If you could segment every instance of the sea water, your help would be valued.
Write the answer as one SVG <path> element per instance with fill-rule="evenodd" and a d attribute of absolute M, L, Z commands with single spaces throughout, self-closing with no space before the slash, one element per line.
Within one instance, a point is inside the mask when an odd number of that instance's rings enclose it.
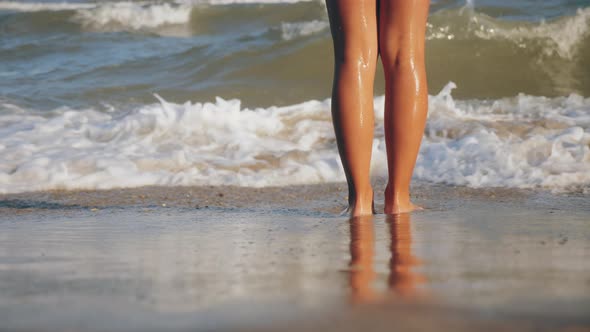
<path fill-rule="evenodd" d="M 344 181 L 330 117 L 330 93 L 333 67 L 331 38 L 324 2 L 312 0 L 198 0 L 192 1 L 0 1 L 0 193 L 61 189 L 103 189 L 152 185 L 210 185 L 277 186 Z M 590 192 L 590 1 L 477 0 L 473 1 L 433 0 L 427 30 L 427 65 L 430 95 L 429 118 L 413 178 L 434 182 L 479 187 L 512 187 L 539 188 L 569 192 Z M 387 173 L 383 128 L 383 72 L 378 73 L 375 94 L 376 132 L 373 146 L 372 175 L 383 176 Z"/>

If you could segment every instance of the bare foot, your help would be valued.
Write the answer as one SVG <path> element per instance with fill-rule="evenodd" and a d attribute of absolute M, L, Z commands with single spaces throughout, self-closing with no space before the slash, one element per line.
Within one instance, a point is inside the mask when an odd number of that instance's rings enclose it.
<path fill-rule="evenodd" d="M 409 202 L 409 203 L 405 205 L 397 204 L 392 204 L 390 205 L 386 204 L 384 211 L 385 214 L 398 214 L 407 213 L 420 210 L 424 210 L 424 208 L 422 207 Z"/>
<path fill-rule="evenodd" d="M 387 186 L 385 192 L 385 203 L 384 214 L 396 214 L 407 213 L 419 210 L 425 210 L 422 207 L 414 204 L 410 201 L 409 193 L 401 194 L 394 194 L 389 190 L 389 186 Z"/>

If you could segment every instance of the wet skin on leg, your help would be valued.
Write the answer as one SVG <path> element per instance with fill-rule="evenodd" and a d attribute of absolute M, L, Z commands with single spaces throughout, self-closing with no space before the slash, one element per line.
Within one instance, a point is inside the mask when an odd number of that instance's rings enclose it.
<path fill-rule="evenodd" d="M 409 194 L 410 184 L 426 121 L 428 102 L 424 56 L 425 31 L 429 5 L 428 0 L 326 0 L 334 45 L 335 65 L 332 99 L 332 115 L 339 151 L 349 187 L 349 212 L 352 217 L 373 214 L 373 194 L 369 176 L 374 123 L 373 106 L 373 89 L 377 56 L 381 54 L 386 80 L 385 107 L 385 135 L 388 163 L 388 182 L 385 193 L 385 213 L 390 214 L 410 212 L 421 208 L 411 203 Z M 377 1 L 380 7 L 377 13 Z"/>
<path fill-rule="evenodd" d="M 425 32 L 429 6 L 429 0 L 380 0 L 379 16 L 379 50 L 384 70 L 386 82 L 384 123 L 388 166 L 388 182 L 385 192 L 385 214 L 392 214 L 408 212 L 421 208 L 410 202 L 410 183 L 420 146 L 426 121 L 428 105 L 428 99 L 426 75 L 424 60 Z"/>
<path fill-rule="evenodd" d="M 374 213 L 373 204 L 373 191 L 370 181 L 370 167 L 374 125 L 373 92 L 375 72 L 378 54 L 376 0 L 326 0 L 334 46 L 335 61 L 332 97 L 332 116 L 338 147 L 349 188 L 349 208 L 348 213 L 352 216 L 370 215 Z"/>

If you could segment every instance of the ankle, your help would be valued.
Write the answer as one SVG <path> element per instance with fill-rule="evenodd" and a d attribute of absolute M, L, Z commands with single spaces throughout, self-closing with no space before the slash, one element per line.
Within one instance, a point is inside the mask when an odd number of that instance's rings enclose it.
<path fill-rule="evenodd" d="M 388 187 L 390 186 L 387 186 L 385 192 L 385 197 L 386 201 L 388 204 L 399 205 L 406 205 L 410 204 L 410 196 L 409 191 L 393 190 Z"/>
<path fill-rule="evenodd" d="M 368 187 L 361 190 L 359 190 L 351 192 L 349 198 L 349 204 L 352 205 L 364 204 L 368 202 L 368 203 L 372 203 L 374 194 L 371 186 Z"/>
<path fill-rule="evenodd" d="M 354 217 L 359 216 L 370 215 L 374 214 L 373 197 L 373 190 L 370 186 L 363 190 L 359 190 L 355 192 L 350 192 L 349 203 L 349 207 L 347 210 L 350 215 Z"/>

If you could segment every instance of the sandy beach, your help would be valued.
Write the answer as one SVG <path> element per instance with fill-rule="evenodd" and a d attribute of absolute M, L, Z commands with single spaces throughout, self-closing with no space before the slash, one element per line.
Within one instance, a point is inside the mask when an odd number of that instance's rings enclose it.
<path fill-rule="evenodd" d="M 161 329 L 203 331 L 357 331 L 363 329 L 388 332 L 393 326 L 401 330 L 510 331 L 556 330 L 583 331 L 590 329 L 589 229 L 590 205 L 586 194 L 554 194 L 540 190 L 476 189 L 418 182 L 414 187 L 414 200 L 427 210 L 397 218 L 380 215 L 367 219 L 352 221 L 340 215 L 346 196 L 344 183 L 272 188 L 206 187 L 148 187 L 100 191 L 51 191 L 0 196 L 0 318 L 2 331 L 157 331 Z M 375 179 L 377 202 L 382 202 L 380 179 Z"/>
<path fill-rule="evenodd" d="M 383 215 L 383 193 L 392 154 L 410 150 L 407 138 L 386 138 L 386 113 L 394 111 L 384 79 L 393 73 L 377 65 L 373 94 L 364 90 L 361 104 L 348 101 L 341 105 L 362 105 L 361 128 L 374 121 L 374 135 L 362 149 L 364 155 L 370 149 L 376 216 L 351 220 L 344 215 L 348 192 L 334 129 L 332 91 L 334 75 L 334 44 L 325 0 L 0 0 L 0 332 L 321 331 L 590 331 L 590 2 L 578 0 L 431 0 L 425 35 L 427 81 L 394 96 L 415 96 L 421 89 L 428 101 L 428 117 L 412 176 L 412 201 L 426 209 L 397 217 Z M 416 119 L 416 106 L 395 106 Z M 380 33 L 377 51 L 381 56 L 386 35 Z M 409 87 L 395 80 L 394 87 Z M 420 66 L 412 60 L 413 73 Z M 394 127 L 407 128 L 396 120 Z"/>

